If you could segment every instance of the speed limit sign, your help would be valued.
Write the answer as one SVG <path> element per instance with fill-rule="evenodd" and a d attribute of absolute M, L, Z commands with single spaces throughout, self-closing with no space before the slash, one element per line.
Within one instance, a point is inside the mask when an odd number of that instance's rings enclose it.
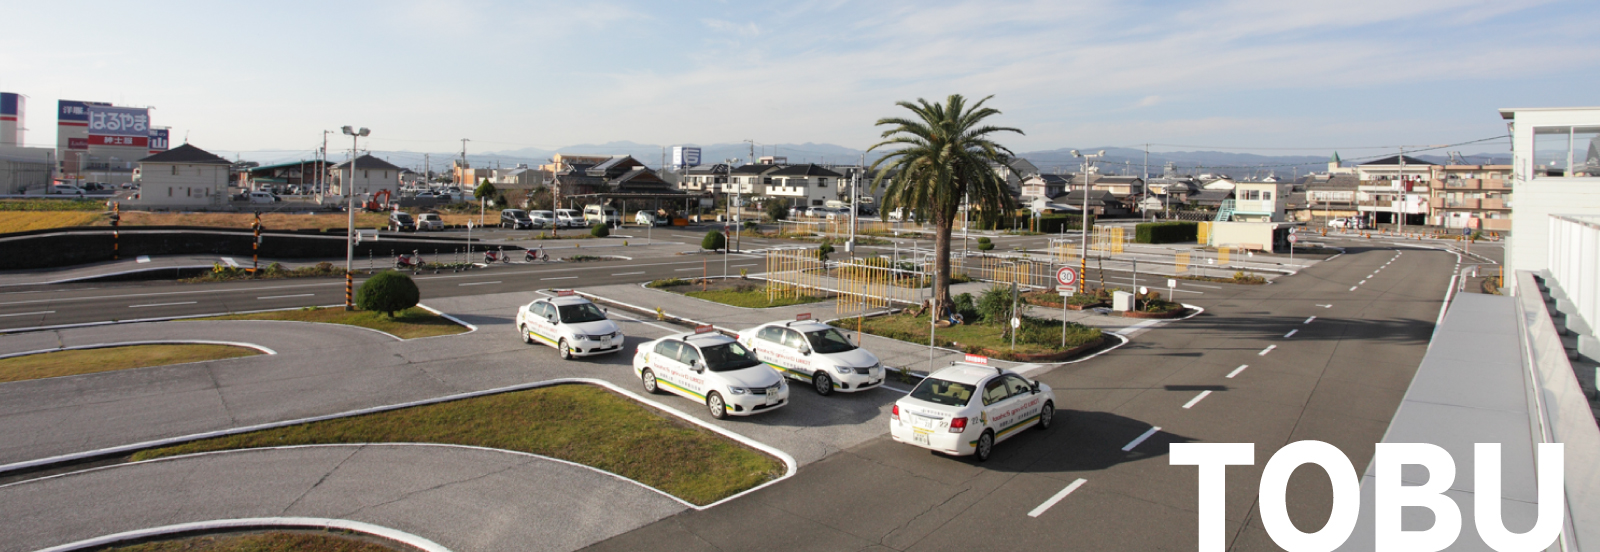
<path fill-rule="evenodd" d="M 1290 244 L 1291 243 L 1295 243 L 1299 240 L 1297 240 L 1297 235 L 1293 234 L 1290 234 L 1287 238 Z"/>
<path fill-rule="evenodd" d="M 1069 267 L 1062 267 L 1057 271 L 1056 276 L 1059 285 L 1063 287 L 1070 287 L 1075 285 L 1079 276 L 1076 269 Z"/>

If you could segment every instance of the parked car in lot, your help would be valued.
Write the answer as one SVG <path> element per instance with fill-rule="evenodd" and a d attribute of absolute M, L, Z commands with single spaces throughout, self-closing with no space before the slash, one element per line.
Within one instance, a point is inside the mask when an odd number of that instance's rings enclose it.
<path fill-rule="evenodd" d="M 646 391 L 651 393 L 668 392 L 702 403 L 713 418 L 722 419 L 729 415 L 744 416 L 775 409 L 787 404 L 789 390 L 783 379 L 756 357 L 754 353 L 732 338 L 710 330 L 710 326 L 705 326 L 693 333 L 673 335 L 638 345 L 634 359 L 634 368 Z"/>
<path fill-rule="evenodd" d="M 570 360 L 576 357 L 613 353 L 621 351 L 625 339 L 616 324 L 609 319 L 604 311 L 585 298 L 569 290 L 561 290 L 556 297 L 538 299 L 522 307 L 516 315 L 517 327 L 524 343 L 542 343 L 557 348 L 562 358 Z"/>
<path fill-rule="evenodd" d="M 552 211 L 546 210 L 534 210 L 528 212 L 529 217 L 538 228 L 546 228 L 554 226 L 556 223 L 555 215 Z"/>
<path fill-rule="evenodd" d="M 591 226 L 596 223 L 602 223 L 612 227 L 616 225 L 620 222 L 620 217 L 617 211 L 613 208 L 600 205 L 589 205 L 585 207 L 583 214 L 583 221 L 586 226 Z"/>
<path fill-rule="evenodd" d="M 958 363 L 932 373 L 891 407 L 890 434 L 897 441 L 957 456 L 975 455 L 982 462 L 989 458 L 995 445 L 1030 427 L 1048 429 L 1052 423 L 1055 397 L 1049 386 L 1002 369 L 966 363 Z"/>
<path fill-rule="evenodd" d="M 909 211 L 902 208 L 897 208 L 889 213 L 888 220 L 892 222 L 903 222 L 915 220 L 916 214 L 914 210 Z"/>
<path fill-rule="evenodd" d="M 583 225 L 583 217 L 581 213 L 572 209 L 559 209 L 555 211 L 557 223 L 562 227 L 567 228 L 579 227 Z"/>
<path fill-rule="evenodd" d="M 433 213 L 421 213 L 416 218 L 416 229 L 420 231 L 440 231 L 444 229 L 444 224 L 439 214 Z"/>
<path fill-rule="evenodd" d="M 833 327 L 809 319 L 770 323 L 740 331 L 738 341 L 754 352 L 758 358 L 786 378 L 807 382 L 818 394 L 826 396 L 836 391 L 849 392 L 863 391 L 880 386 L 885 380 L 884 368 L 876 356 L 857 346 Z"/>
<path fill-rule="evenodd" d="M 390 231 L 397 232 L 407 231 L 414 232 L 418 229 L 415 219 L 408 213 L 401 211 L 395 211 L 390 213 L 388 225 Z"/>
<path fill-rule="evenodd" d="M 279 197 L 269 192 L 257 191 L 253 191 L 248 194 L 247 198 L 250 203 L 273 203 L 281 201 Z"/>
<path fill-rule="evenodd" d="M 87 190 L 75 185 L 67 185 L 53 185 L 49 187 L 47 194 L 52 195 L 84 195 Z"/>
<path fill-rule="evenodd" d="M 527 212 L 520 209 L 505 209 L 501 211 L 499 226 L 503 228 L 518 229 L 531 229 L 535 228 L 535 224 Z"/>
<path fill-rule="evenodd" d="M 664 217 L 658 217 L 655 213 L 645 210 L 641 210 L 636 212 L 634 219 L 635 224 L 646 226 L 663 226 L 671 222 Z"/>

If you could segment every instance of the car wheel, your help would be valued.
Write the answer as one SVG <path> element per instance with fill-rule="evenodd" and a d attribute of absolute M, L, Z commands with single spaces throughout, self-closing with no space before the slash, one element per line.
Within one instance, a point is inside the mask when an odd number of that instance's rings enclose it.
<path fill-rule="evenodd" d="M 524 326 L 519 326 L 519 332 L 521 335 L 522 342 L 525 344 L 533 344 L 533 339 L 528 329 Z"/>
<path fill-rule="evenodd" d="M 983 462 L 987 461 L 991 456 L 994 443 L 993 432 L 986 430 L 979 438 L 976 447 L 975 455 L 978 461 Z"/>
<path fill-rule="evenodd" d="M 822 372 L 818 372 L 813 377 L 813 389 L 820 395 L 827 396 L 833 393 L 833 383 L 830 376 Z"/>
<path fill-rule="evenodd" d="M 1039 416 L 1039 420 L 1037 426 L 1040 430 L 1045 430 L 1051 427 L 1053 420 L 1053 410 L 1054 412 L 1053 402 L 1047 401 L 1043 406 Z"/>
<path fill-rule="evenodd" d="M 719 392 L 712 391 L 707 397 L 707 407 L 712 418 L 720 420 L 724 419 L 727 415 L 725 403 Z"/>
<path fill-rule="evenodd" d="M 572 360 L 574 357 L 571 349 L 566 340 L 563 337 L 558 344 L 558 350 L 560 351 L 560 355 L 563 360 Z"/>
<path fill-rule="evenodd" d="M 654 394 L 660 394 L 658 383 L 651 369 L 647 368 L 642 371 L 641 378 L 642 384 L 647 393 Z"/>

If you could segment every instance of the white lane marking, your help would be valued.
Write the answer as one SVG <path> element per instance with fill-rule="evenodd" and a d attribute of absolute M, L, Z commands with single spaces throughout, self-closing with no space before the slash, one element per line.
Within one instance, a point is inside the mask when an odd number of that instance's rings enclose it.
<path fill-rule="evenodd" d="M 1040 505 L 1028 513 L 1028 516 L 1036 518 L 1085 483 L 1086 479 L 1079 478 L 1070 484 Z"/>
<path fill-rule="evenodd" d="M 1327 305 L 1321 304 L 1314 305 L 1319 307 L 1326 308 L 1330 308 L 1334 305 L 1330 304 L 1325 304 Z"/>
<path fill-rule="evenodd" d="M 1125 452 L 1130 451 L 1161 430 L 1160 426 L 1151 427 L 1151 428 L 1130 442 L 1121 449 Z"/>
<path fill-rule="evenodd" d="M 1240 365 L 1240 366 L 1225 376 L 1225 377 L 1230 379 L 1234 377 L 1246 369 L 1249 365 Z"/>
<path fill-rule="evenodd" d="M 39 315 L 52 314 L 57 311 L 40 311 L 34 312 L 20 313 L 6 314 L 0 315 L 0 318 L 7 317 L 27 316 L 34 315 Z"/>
<path fill-rule="evenodd" d="M 565 277 L 559 277 L 541 278 L 541 281 L 554 280 L 576 279 L 579 276 L 567 276 Z"/>
<path fill-rule="evenodd" d="M 1358 285 L 1363 285 L 1368 280 L 1364 279 L 1357 284 Z"/>
<path fill-rule="evenodd" d="M 684 271 L 703 270 L 703 267 L 692 267 L 694 268 L 675 269 L 675 271 Z"/>
<path fill-rule="evenodd" d="M 316 295 L 313 293 L 307 293 L 303 294 L 284 295 L 276 296 L 269 296 L 257 297 L 258 300 L 280 299 L 283 298 L 306 297 L 312 296 Z"/>
<path fill-rule="evenodd" d="M 1284 335 L 1285 338 L 1293 337 L 1291 336 L 1295 335 L 1298 331 L 1298 329 L 1293 329 Z"/>
<path fill-rule="evenodd" d="M 1276 348 L 1276 345 L 1271 345 L 1258 353 L 1258 356 L 1264 356 L 1271 351 Z"/>
<path fill-rule="evenodd" d="M 1317 316 L 1310 316 L 1302 323 L 1304 324 L 1308 324 L 1315 320 Z"/>
<path fill-rule="evenodd" d="M 189 301 L 187 302 L 159 303 L 157 304 L 130 305 L 129 308 L 155 307 L 160 306 L 170 306 L 179 305 L 194 304 L 198 301 Z"/>
<path fill-rule="evenodd" d="M 731 265 L 733 266 L 731 267 L 740 267 L 757 266 L 757 264 L 756 263 L 752 263 L 750 264 Z"/>
<path fill-rule="evenodd" d="M 228 265 L 233 268 L 239 268 L 239 266 L 235 259 L 231 257 L 221 257 L 221 259 Z"/>
<path fill-rule="evenodd" d="M 1181 407 L 1185 409 L 1190 409 L 1208 395 L 1213 392 L 1209 390 L 1205 390 L 1207 391 L 1203 391 L 1185 404 Z"/>
<path fill-rule="evenodd" d="M 1357 286 L 1353 286 L 1348 290 L 1351 291 L 1355 291 L 1357 288 Z"/>
<path fill-rule="evenodd" d="M 149 263 L 151 260 L 148 255 L 141 255 L 136 257 L 136 263 Z"/>
<path fill-rule="evenodd" d="M 610 275 L 613 276 L 634 275 L 645 274 L 645 271 L 636 271 L 638 272 L 615 273 Z"/>
<path fill-rule="evenodd" d="M 498 284 L 502 283 L 502 281 L 491 281 L 489 282 L 480 282 L 464 283 L 458 284 L 458 287 L 483 285 Z"/>

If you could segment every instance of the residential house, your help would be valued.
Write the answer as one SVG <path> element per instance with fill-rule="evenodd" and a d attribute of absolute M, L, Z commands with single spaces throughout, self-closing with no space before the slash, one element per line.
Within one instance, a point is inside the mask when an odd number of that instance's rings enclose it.
<path fill-rule="evenodd" d="M 1073 175 L 1045 174 L 1036 174 L 1023 179 L 1020 199 L 1025 203 L 1037 199 L 1051 199 L 1066 192 Z"/>
<path fill-rule="evenodd" d="M 1223 203 L 1216 220 L 1220 222 L 1230 221 L 1249 222 L 1284 222 L 1287 199 L 1286 192 L 1287 186 L 1279 182 L 1249 181 L 1235 183 L 1232 199 Z"/>
<path fill-rule="evenodd" d="M 712 192 L 719 191 L 727 182 L 730 168 L 727 164 L 700 165 L 687 169 L 678 183 L 678 189 L 688 192 Z"/>
<path fill-rule="evenodd" d="M 1004 164 L 992 163 L 990 165 L 997 175 L 1006 181 L 1013 197 L 1019 197 L 1023 194 L 1022 190 L 1026 179 L 1040 174 L 1039 168 L 1026 159 L 1014 157 L 1009 159 Z"/>
<path fill-rule="evenodd" d="M 775 183 L 773 173 L 781 169 L 782 165 L 767 163 L 746 164 L 732 169 L 731 182 L 725 182 L 718 191 L 729 193 L 736 191 L 741 194 L 759 197 L 766 197 L 772 195 L 767 188 Z"/>
<path fill-rule="evenodd" d="M 1479 229 L 1487 231 L 1509 231 L 1511 227 L 1511 165 L 1435 165 L 1430 190 L 1431 214 L 1427 223 L 1449 229 Z"/>
<path fill-rule="evenodd" d="M 1094 216 L 1107 217 L 1129 214 L 1129 209 L 1120 199 L 1110 192 L 1105 190 L 1093 190 L 1088 193 L 1088 212 Z M 1062 196 L 1056 197 L 1053 202 L 1082 209 L 1085 204 L 1085 192 L 1081 190 L 1074 190 Z"/>
<path fill-rule="evenodd" d="M 827 200 L 839 200 L 837 184 L 842 174 L 814 164 L 785 166 L 769 173 L 772 183 L 766 187 L 765 196 L 769 198 L 785 198 L 795 201 L 794 205 L 823 206 Z"/>
<path fill-rule="evenodd" d="M 355 159 L 353 172 L 351 160 L 333 166 L 330 180 L 332 184 L 329 189 L 331 195 L 344 196 L 367 194 L 374 194 L 386 189 L 397 198 L 400 186 L 400 177 L 404 169 L 372 155 L 366 154 Z"/>
<path fill-rule="evenodd" d="M 1359 181 L 1356 176 L 1352 174 L 1317 174 L 1301 179 L 1301 185 L 1305 191 L 1306 199 L 1304 208 L 1291 208 L 1291 219 L 1304 222 L 1318 219 L 1327 220 L 1338 218 L 1353 218 L 1361 216 L 1357 208 L 1359 192 Z"/>
<path fill-rule="evenodd" d="M 1414 157 L 1397 155 L 1363 163 L 1357 166 L 1357 175 L 1361 182 L 1359 187 L 1358 208 L 1364 218 L 1375 224 L 1398 224 L 1404 214 L 1404 225 L 1425 225 L 1429 218 L 1429 185 L 1436 165 Z"/>
<path fill-rule="evenodd" d="M 189 144 L 184 144 L 176 148 L 140 159 L 138 163 L 141 182 L 140 192 L 133 204 L 146 209 L 205 208 L 221 209 L 228 205 L 228 190 L 232 162 Z"/>

